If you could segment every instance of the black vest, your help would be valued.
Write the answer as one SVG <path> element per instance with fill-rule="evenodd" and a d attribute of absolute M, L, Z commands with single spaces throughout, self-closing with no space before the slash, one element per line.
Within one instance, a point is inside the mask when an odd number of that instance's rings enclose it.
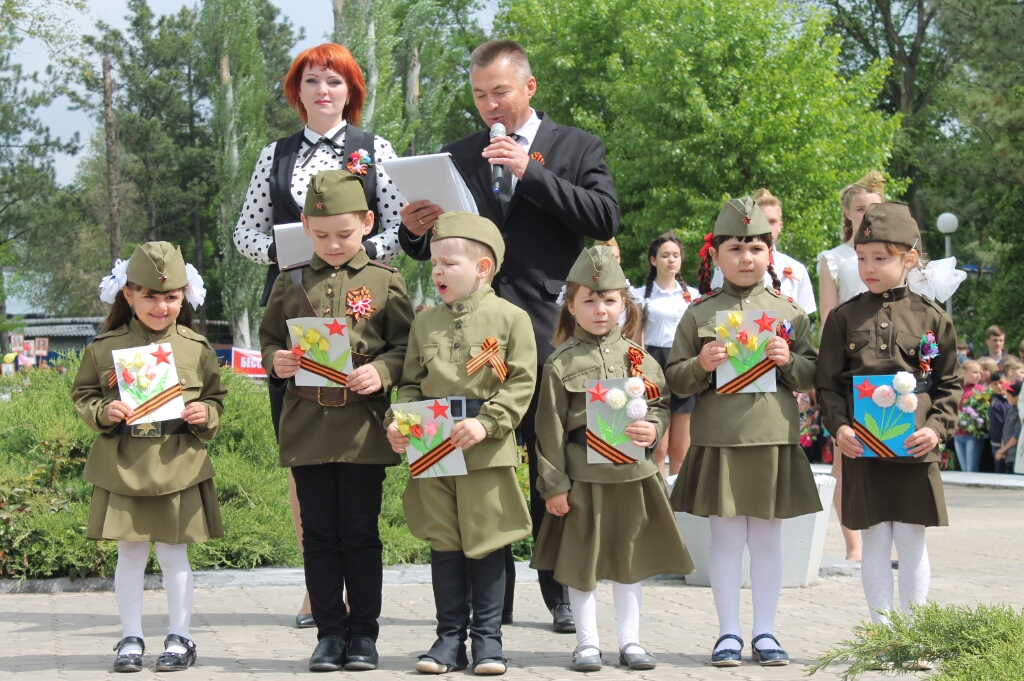
<path fill-rule="evenodd" d="M 305 133 L 304 129 L 277 141 L 269 181 L 270 198 L 273 205 L 273 221 L 275 225 L 301 221 L 302 207 L 297 204 L 291 192 L 292 176 Z M 362 178 L 367 204 L 374 212 L 375 218 L 373 230 L 364 240 L 364 245 L 371 260 L 376 258 L 375 245 L 366 240 L 380 232 L 380 213 L 377 207 L 376 179 L 377 181 L 374 135 L 363 131 L 354 125 L 347 124 L 345 133 L 344 158 L 348 159 L 350 155 L 360 149 L 368 150 L 374 163 Z M 275 262 L 268 269 L 261 305 L 266 307 L 274 283 L 280 271 Z M 272 244 L 270 254 L 272 259 L 276 258 L 276 246 Z"/>

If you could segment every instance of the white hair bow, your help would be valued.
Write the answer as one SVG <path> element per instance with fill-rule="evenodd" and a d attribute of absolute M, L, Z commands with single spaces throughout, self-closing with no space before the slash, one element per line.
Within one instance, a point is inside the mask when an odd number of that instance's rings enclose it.
<path fill-rule="evenodd" d="M 111 270 L 111 274 L 103 278 L 99 284 L 100 292 L 100 300 L 108 304 L 113 304 L 117 294 L 127 283 L 127 271 L 128 261 L 124 260 L 118 259 Z"/>
<path fill-rule="evenodd" d="M 203 279 L 195 267 L 188 262 L 185 267 L 187 276 L 188 286 L 186 290 L 186 298 L 195 310 L 205 302 L 206 292 Z"/>
<path fill-rule="evenodd" d="M 907 276 L 909 287 L 913 292 L 940 302 L 944 302 L 954 294 L 958 287 L 967 277 L 966 272 L 956 269 L 956 257 L 951 257 L 929 262 L 923 271 L 916 268 L 911 270 Z"/>

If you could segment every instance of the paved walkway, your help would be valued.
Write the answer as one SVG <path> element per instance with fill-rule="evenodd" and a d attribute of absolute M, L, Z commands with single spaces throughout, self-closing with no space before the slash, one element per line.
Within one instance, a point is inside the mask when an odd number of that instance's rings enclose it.
<path fill-rule="evenodd" d="M 603 679 L 749 679 L 794 680 L 804 678 L 804 665 L 846 634 L 867 615 L 859 579 L 840 577 L 823 580 L 811 588 L 783 590 L 776 630 L 795 662 L 787 668 L 762 669 L 748 662 L 728 671 L 707 666 L 709 649 L 718 633 L 710 589 L 656 580 L 645 587 L 642 626 L 643 643 L 659 658 L 660 666 L 652 672 L 628 672 L 612 663 L 596 676 Z M 294 629 L 293 617 L 302 596 L 301 587 L 197 588 L 192 629 L 200 654 L 198 667 L 180 675 L 181 681 L 310 678 L 305 663 L 315 643 L 315 631 Z M 0 594 L 0 678 L 30 681 L 123 678 L 110 673 L 111 647 L 121 635 L 113 593 Z M 943 603 L 1007 602 L 1024 607 L 1024 594 L 1016 580 L 1024 557 L 1024 545 L 1016 539 L 1024 534 L 1024 490 L 946 487 L 951 527 L 928 531 L 933 575 L 931 597 Z M 433 639 L 433 606 L 430 586 L 418 584 L 386 585 L 380 642 L 381 670 L 344 676 L 377 679 L 415 679 L 414 656 L 425 651 Z M 524 584 L 517 594 L 515 626 L 505 628 L 505 651 L 510 660 L 509 679 L 581 679 L 566 668 L 576 638 L 552 633 L 536 584 Z M 163 591 L 146 591 L 144 625 L 153 653 L 159 649 L 167 619 Z M 616 662 L 614 616 L 610 586 L 599 586 L 599 622 L 606 662 Z M 825 554 L 841 555 L 842 542 L 834 516 Z M 746 629 L 751 623 L 749 591 L 743 591 L 741 618 Z M 155 653 L 146 655 L 147 669 L 134 679 L 154 678 Z M 838 670 L 820 674 L 815 678 L 838 679 Z M 868 675 L 865 679 L 892 678 Z"/>

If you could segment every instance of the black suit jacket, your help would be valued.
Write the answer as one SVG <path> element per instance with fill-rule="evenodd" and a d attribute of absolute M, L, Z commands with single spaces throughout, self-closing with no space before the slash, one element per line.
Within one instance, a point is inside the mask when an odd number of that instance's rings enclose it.
<path fill-rule="evenodd" d="M 612 178 L 605 160 L 605 147 L 601 139 L 580 129 L 555 124 L 542 112 L 537 112 L 542 123 L 529 152 L 531 158 L 522 180 L 517 182 L 507 217 L 503 217 L 497 197 L 493 194 L 490 164 L 480 154 L 489 144 L 489 130 L 482 130 L 444 147 L 441 152 L 449 152 L 472 192 L 480 214 L 497 224 L 507 244 L 504 263 L 492 282 L 496 294 L 529 312 L 535 329 L 539 362 L 543 363 L 554 348 L 551 344 L 557 313 L 555 301 L 568 273 L 584 246 L 584 236 L 607 241 L 619 231 L 620 212 Z M 429 260 L 429 233 L 418 240 L 403 225 L 399 231 L 399 240 L 406 253 L 418 260 Z"/>

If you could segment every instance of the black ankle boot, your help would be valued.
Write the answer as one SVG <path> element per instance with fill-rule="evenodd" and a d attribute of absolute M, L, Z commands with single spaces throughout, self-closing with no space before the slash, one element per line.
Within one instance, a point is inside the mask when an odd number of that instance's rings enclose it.
<path fill-rule="evenodd" d="M 440 552 L 431 550 L 432 583 L 438 623 L 437 628 L 437 640 L 425 656 L 442 665 L 449 665 L 454 669 L 464 669 L 469 665 L 465 644 L 469 622 L 469 606 L 467 594 L 468 588 L 465 555 L 461 552 Z"/>

